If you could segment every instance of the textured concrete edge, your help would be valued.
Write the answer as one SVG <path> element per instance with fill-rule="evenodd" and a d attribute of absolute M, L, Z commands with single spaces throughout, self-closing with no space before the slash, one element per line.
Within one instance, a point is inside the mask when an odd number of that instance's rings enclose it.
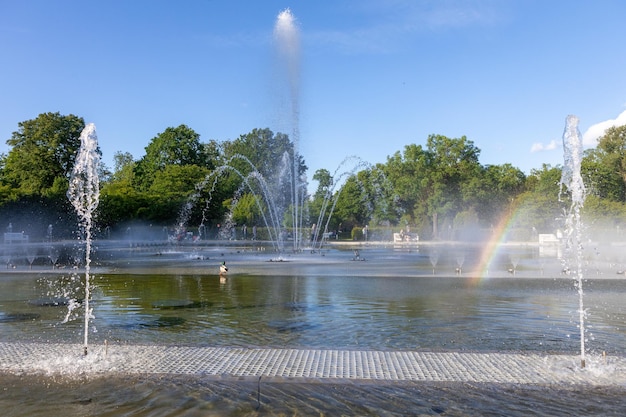
<path fill-rule="evenodd" d="M 626 385 L 626 359 L 619 357 L 588 357 L 586 368 L 580 368 L 580 358 L 572 355 L 549 355 L 506 353 L 434 352 L 408 351 L 372 351 L 325 349 L 290 349 L 215 347 L 125 345 L 90 345 L 88 355 L 83 355 L 83 346 L 76 344 L 14 343 L 0 342 L 0 372 L 29 374 L 98 376 L 151 374 L 156 375 L 191 375 L 208 379 L 277 382 L 328 382 L 333 381 L 388 382 L 411 381 L 530 384 L 545 384 Z"/>

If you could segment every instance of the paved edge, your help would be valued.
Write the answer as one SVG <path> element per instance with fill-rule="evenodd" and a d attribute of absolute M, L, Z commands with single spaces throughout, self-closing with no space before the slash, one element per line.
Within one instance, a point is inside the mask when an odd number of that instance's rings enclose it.
<path fill-rule="evenodd" d="M 78 344 L 0 343 L 0 372 L 17 374 L 76 375 L 137 374 L 169 374 L 242 379 L 263 377 L 274 380 L 322 381 L 327 379 L 340 380 L 464 382 L 488 383 L 626 385 L 626 357 L 587 357 L 585 369 L 580 366 L 580 357 L 571 355 L 552 355 L 497 353 L 337 350 L 331 349 L 282 349 L 258 348 L 124 345 L 90 345 L 86 356 L 83 346 Z"/>

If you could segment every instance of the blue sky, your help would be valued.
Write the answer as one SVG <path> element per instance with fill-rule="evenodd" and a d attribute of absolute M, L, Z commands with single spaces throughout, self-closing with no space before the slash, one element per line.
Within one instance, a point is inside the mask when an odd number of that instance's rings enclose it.
<path fill-rule="evenodd" d="M 528 173 L 544 163 L 555 165 L 563 163 L 561 140 L 567 114 L 576 114 L 588 148 L 610 124 L 626 124 L 626 56 L 624 52 L 626 1 L 445 0 L 223 1 L 109 0 L 105 1 L 43 0 L 0 0 L 0 152 L 8 152 L 5 142 L 22 122 L 47 111 L 78 115 L 95 124 L 104 161 L 111 168 L 115 151 L 131 152 L 135 159 L 142 157 L 150 140 L 168 127 L 186 124 L 200 134 L 202 142 L 231 140 L 260 127 L 284 132 L 285 118 L 273 32 L 278 14 L 287 7 L 294 14 L 299 32 L 300 69 L 297 90 L 300 135 L 299 148 L 309 167 L 309 179 L 319 167 L 334 172 L 345 157 L 356 156 L 374 165 L 412 143 L 425 145 L 429 133 L 456 138 L 464 135 L 480 149 L 482 165 L 510 163 Z"/>

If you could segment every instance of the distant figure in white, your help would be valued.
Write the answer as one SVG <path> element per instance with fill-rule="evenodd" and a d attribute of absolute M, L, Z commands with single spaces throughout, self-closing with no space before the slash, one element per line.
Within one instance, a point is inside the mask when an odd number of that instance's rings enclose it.
<path fill-rule="evenodd" d="M 220 266 L 220 274 L 221 276 L 225 276 L 228 270 L 227 265 L 226 267 L 225 260 Z"/>

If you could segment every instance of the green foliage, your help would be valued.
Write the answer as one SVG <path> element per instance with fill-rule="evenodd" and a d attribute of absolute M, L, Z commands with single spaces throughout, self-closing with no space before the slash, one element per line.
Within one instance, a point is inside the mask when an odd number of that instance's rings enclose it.
<path fill-rule="evenodd" d="M 318 186 L 316 191 L 309 202 L 309 210 L 310 218 L 309 223 L 312 224 L 317 222 L 322 211 L 323 210 L 329 210 L 328 206 L 332 204 L 331 199 L 332 195 L 331 195 L 333 183 L 332 176 L 328 170 L 324 169 L 318 169 L 313 176 L 313 180 L 318 181 Z"/>
<path fill-rule="evenodd" d="M 541 170 L 533 170 L 527 181 L 527 190 L 516 197 L 508 212 L 503 213 L 510 218 L 510 227 L 530 233 L 532 231 L 536 233 L 552 233 L 563 225 L 563 218 L 567 205 L 566 196 L 559 198 L 560 190 L 561 168 L 544 164 Z M 526 235 L 522 238 L 530 238 L 530 235 Z"/>
<path fill-rule="evenodd" d="M 364 226 L 369 219 L 368 204 L 366 200 L 366 195 L 361 184 L 355 176 L 348 178 L 338 194 L 336 207 L 333 215 L 337 223 L 342 222 L 342 229 L 351 229 L 355 226 Z"/>
<path fill-rule="evenodd" d="M 59 180 L 68 180 L 80 145 L 80 135 L 85 126 L 83 119 L 73 115 L 63 116 L 58 113 L 41 113 L 36 119 L 28 120 L 18 124 L 19 129 L 13 133 L 11 138 L 6 142 L 11 148 L 4 160 L 2 178 L 2 182 L 15 190 L 15 195 L 42 195 L 59 193 L 58 187 L 62 185 Z"/>
<path fill-rule="evenodd" d="M 232 208 L 232 219 L 235 224 L 242 225 L 264 224 L 261 215 L 261 209 L 264 209 L 264 205 L 262 201 L 258 200 L 252 193 L 245 193 L 235 201 L 232 199 L 226 201 L 227 206 Z"/>
<path fill-rule="evenodd" d="M 424 145 L 410 144 L 387 158 L 386 163 L 352 172 L 349 176 L 334 179 L 327 169 L 319 169 L 312 178 L 319 183 L 314 194 L 301 200 L 306 215 L 304 227 L 317 223 L 322 212 L 326 213 L 318 227 L 323 229 L 332 209 L 328 230 L 343 230 L 345 238 L 363 239 L 363 227 L 370 224 L 372 233 L 387 239 L 393 231 L 408 227 L 422 239 L 434 238 L 475 240 L 488 233 L 498 224 L 507 221 L 512 231 L 508 238 L 533 239 L 536 233 L 552 233 L 561 226 L 564 213 L 569 204 L 567 190 L 560 195 L 561 168 L 544 165 L 527 176 L 511 164 L 482 166 L 479 162 L 480 150 L 466 137 L 452 138 L 431 134 Z M 101 196 L 96 219 L 99 226 L 122 230 L 128 225 L 137 222 L 158 226 L 172 226 L 179 220 L 183 206 L 192 205 L 187 217 L 189 227 L 202 224 L 214 232 L 229 210 L 236 225 L 248 225 L 248 236 L 254 224 L 258 225 L 258 239 L 268 235 L 262 216 L 268 209 L 263 198 L 266 191 L 274 196 L 283 228 L 292 228 L 292 193 L 295 157 L 295 174 L 303 182 L 307 167 L 287 136 L 267 129 L 255 129 L 232 141 L 202 143 L 198 134 L 185 125 L 168 128 L 150 141 L 145 156 L 136 161 L 129 153 L 115 153 L 113 173 L 101 167 Z M 76 229 L 74 215 L 65 195 L 84 122 L 76 116 L 46 113 L 18 124 L 19 128 L 6 143 L 11 147 L 7 155 L 0 155 L 0 216 L 18 228 L 43 238 L 48 224 L 69 234 Z M 626 224 L 626 126 L 608 129 L 595 148 L 585 152 L 582 171 L 588 193 L 583 212 L 587 222 L 617 237 Z M 206 179 L 205 187 L 197 186 Z"/>
<path fill-rule="evenodd" d="M 480 150 L 474 146 L 473 142 L 468 140 L 464 136 L 458 139 L 451 139 L 441 135 L 429 135 L 427 142 L 427 166 L 430 173 L 423 183 L 427 188 L 426 201 L 428 212 L 433 218 L 433 234 L 435 238 L 439 237 L 439 226 L 438 222 L 443 221 L 451 223 L 454 216 L 463 208 L 463 197 L 469 195 L 462 190 L 474 176 L 479 175 L 480 167 L 478 160 Z"/>
<path fill-rule="evenodd" d="M 118 223 L 123 224 L 130 221 L 138 219 L 138 212 L 140 208 L 145 206 L 147 203 L 143 195 L 131 187 L 123 184 L 111 183 L 113 184 L 106 184 L 101 188 L 100 197 L 100 201 L 98 207 L 98 223 L 103 227 L 113 227 Z"/>
<path fill-rule="evenodd" d="M 356 226 L 351 228 L 351 239 L 361 241 L 359 240 L 364 240 L 364 236 L 363 229 L 364 228 Z"/>
<path fill-rule="evenodd" d="M 626 203 L 626 126 L 610 127 L 601 138 L 599 138 L 597 147 L 587 151 L 582 165 L 581 170 L 584 176 L 586 186 L 589 194 L 593 194 L 611 201 Z"/>
<path fill-rule="evenodd" d="M 209 165 L 206 149 L 199 140 L 200 136 L 194 131 L 185 125 L 181 125 L 175 128 L 170 127 L 152 139 L 146 148 L 146 155 L 139 160 L 135 167 L 135 180 L 141 190 L 148 190 L 151 186 L 157 174 L 165 170 L 168 166 L 175 165 L 181 166 L 190 165 L 195 165 L 201 167 L 208 167 Z"/>
<path fill-rule="evenodd" d="M 156 172 L 152 183 L 149 190 L 149 194 L 159 195 L 165 197 L 179 200 L 189 197 L 195 190 L 196 185 L 202 181 L 209 172 L 209 170 L 196 165 L 167 165 L 163 170 Z"/>
<path fill-rule="evenodd" d="M 279 178 L 285 169 L 292 171 L 294 165 L 293 160 L 295 152 L 294 145 L 289 139 L 287 135 L 280 133 L 274 134 L 271 130 L 267 129 L 253 129 L 250 133 L 240 136 L 237 140 L 224 142 L 223 146 L 225 159 L 230 160 L 230 164 L 245 175 L 252 171 L 250 165 L 244 161 L 230 158 L 238 156 L 245 157 L 265 179 L 268 184 L 273 184 L 277 183 Z M 306 170 L 302 157 L 298 155 L 297 168 L 298 166 L 298 175 L 302 175 Z"/>

